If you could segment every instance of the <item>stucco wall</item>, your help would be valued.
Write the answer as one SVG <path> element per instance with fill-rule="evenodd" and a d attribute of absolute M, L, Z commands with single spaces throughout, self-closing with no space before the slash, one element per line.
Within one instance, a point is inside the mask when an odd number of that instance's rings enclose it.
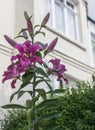
<path fill-rule="evenodd" d="M 10 62 L 10 57 L 12 54 L 12 52 L 13 48 L 8 44 L 4 38 L 3 34 L 4 35 L 5 34 L 11 36 L 9 37 L 13 37 L 14 27 L 14 1 L 12 0 L 1 0 L 0 3 L 0 106 L 9 101 L 9 96 L 11 93 L 11 88 L 8 86 L 10 86 L 8 81 L 6 84 L 2 84 L 2 77 L 3 73 L 7 68 L 7 67 Z"/>
<path fill-rule="evenodd" d="M 46 33 L 46 37 L 44 37 L 41 35 L 36 37 L 37 42 L 39 40 L 40 40 L 44 43 L 49 43 L 56 37 L 60 38 L 59 39 L 54 51 L 50 56 L 50 57 L 59 58 L 63 61 L 61 62 L 66 65 L 67 70 L 68 70 L 66 74 L 69 76 L 73 77 L 78 80 L 87 80 L 91 78 L 91 76 L 93 68 L 91 68 L 90 57 L 89 42 L 88 33 L 88 29 L 86 15 L 85 6 L 83 2 L 83 0 L 79 0 L 79 7 L 78 5 L 79 14 L 78 12 L 79 26 L 80 42 L 76 42 L 71 39 L 70 39 L 63 34 L 58 32 L 54 28 L 48 27 L 49 28 L 44 30 Z M 9 86 L 9 82 L 4 85 L 1 83 L 2 77 L 1 75 L 6 68 L 7 66 L 10 62 L 10 57 L 13 51 L 11 46 L 7 44 L 7 43 L 3 37 L 3 34 L 6 34 L 10 36 L 11 37 L 13 37 L 17 35 L 21 28 L 26 27 L 26 24 L 24 16 L 24 11 L 26 11 L 30 14 L 29 15 L 33 14 L 33 23 L 35 24 L 39 24 L 42 20 L 45 14 L 45 8 L 44 4 L 45 0 L 1 0 L 0 7 L 0 13 L 1 11 L 0 18 L 0 52 L 0 63 L 2 64 L 0 70 L 1 73 L 0 78 L 1 79 L 0 82 L 2 87 L 0 89 L 1 93 L 0 94 L 0 99 L 2 100 L 0 103 L 0 105 L 6 103 L 8 100 L 9 102 L 9 94 L 10 96 L 12 90 L 11 89 Z"/>
<path fill-rule="evenodd" d="M 86 13 L 85 4 L 83 0 L 79 0 L 77 4 L 78 14 L 79 25 L 79 29 L 80 41 L 73 41 L 73 40 L 68 38 L 66 35 L 59 32 L 55 29 L 51 27 L 50 27 L 47 29 L 45 31 L 47 35 L 45 38 L 41 37 L 39 38 L 39 36 L 36 38 L 41 39 L 44 42 L 49 42 L 56 37 L 60 38 L 59 39 L 57 44 L 55 48 L 55 50 L 58 50 L 61 54 L 63 62 L 63 63 L 67 65 L 68 70 L 67 74 L 80 80 L 86 80 L 90 79 L 92 74 L 93 68 L 91 66 L 91 60 L 89 46 L 88 28 L 87 20 L 86 15 Z M 44 5 L 45 1 L 43 0 L 37 1 L 39 0 L 35 0 L 34 3 L 34 23 L 37 24 L 41 22 L 45 14 L 44 10 L 45 11 Z M 58 53 L 56 53 L 55 57 L 60 57 Z"/>

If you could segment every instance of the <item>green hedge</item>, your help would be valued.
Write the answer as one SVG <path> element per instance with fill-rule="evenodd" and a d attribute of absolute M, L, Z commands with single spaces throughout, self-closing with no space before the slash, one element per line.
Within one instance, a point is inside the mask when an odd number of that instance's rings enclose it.
<path fill-rule="evenodd" d="M 79 86 L 75 89 L 74 88 L 70 89 L 71 88 L 67 87 L 66 90 L 63 95 L 59 96 L 57 96 L 59 106 L 55 109 L 46 109 L 44 108 L 39 110 L 38 115 L 40 117 L 47 116 L 50 114 L 58 113 L 61 116 L 55 117 L 54 117 L 51 119 L 44 120 L 44 119 L 39 123 L 38 124 L 39 128 L 36 129 L 39 130 L 76 130 L 95 130 L 95 87 L 91 85 L 88 83 L 82 83 L 77 85 Z M 15 111 L 10 112 L 10 114 L 6 116 L 4 120 L 1 121 L 1 124 L 2 130 L 27 130 L 27 120 L 26 113 L 25 111 L 17 110 L 18 111 L 13 112 Z M 52 128 L 55 126 L 56 126 L 54 129 Z"/>
<path fill-rule="evenodd" d="M 20 109 L 16 110 L 11 110 L 7 112 L 9 113 L 5 115 L 5 118 L 0 121 L 0 125 L 1 129 L 0 130 L 28 130 L 27 116 L 25 115 L 27 114 L 25 110 L 21 110 Z"/>

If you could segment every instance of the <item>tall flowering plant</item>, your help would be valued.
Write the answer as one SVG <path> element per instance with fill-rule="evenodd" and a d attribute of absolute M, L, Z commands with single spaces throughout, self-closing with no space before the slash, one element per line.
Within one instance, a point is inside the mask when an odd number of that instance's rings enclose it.
<path fill-rule="evenodd" d="M 6 35 L 4 35 L 5 38 L 8 43 L 17 50 L 17 54 L 12 56 L 11 59 L 11 63 L 6 70 L 3 75 L 3 81 L 2 79 L 3 84 L 6 80 L 11 80 L 11 87 L 14 89 L 16 86 L 17 79 L 21 81 L 21 84 L 19 88 L 16 92 L 11 95 L 10 100 L 11 102 L 15 95 L 19 96 L 18 97 L 18 99 L 24 95 L 26 93 L 28 93 L 31 97 L 31 99 L 27 99 L 26 101 L 26 105 L 24 106 L 17 104 L 8 104 L 1 107 L 4 108 L 18 108 L 27 109 L 28 122 L 29 126 L 29 130 L 34 130 L 38 129 L 38 126 L 39 122 L 41 119 L 37 114 L 38 110 L 42 108 L 43 107 L 47 107 L 47 109 L 49 104 L 49 108 L 55 107 L 53 105 L 57 103 L 57 101 L 56 100 L 52 98 L 50 101 L 47 97 L 48 93 L 49 94 L 53 97 L 53 93 L 56 92 L 63 91 L 57 89 L 56 91 L 54 90 L 53 89 L 50 83 L 51 81 L 49 77 L 51 76 L 49 75 L 54 75 L 57 77 L 57 81 L 64 80 L 67 84 L 68 80 L 64 77 L 64 73 L 66 70 L 65 65 L 64 65 L 60 63 L 60 59 L 50 59 L 47 64 L 45 61 L 45 56 L 46 58 L 47 54 L 51 53 L 54 48 L 55 47 L 58 40 L 58 38 L 56 38 L 49 44 L 44 44 L 40 42 L 35 42 L 35 36 L 39 34 L 41 34 L 45 35 L 45 33 L 41 31 L 43 29 L 41 28 L 46 28 L 46 24 L 48 21 L 50 14 L 49 12 L 44 18 L 41 24 L 33 26 L 31 19 L 31 15 L 30 17 L 27 13 L 28 12 L 24 12 L 25 20 L 26 18 L 27 27 L 21 30 L 16 38 L 20 38 L 20 37 L 25 39 L 24 43 L 20 44 L 15 41 L 8 36 Z M 44 82 L 48 87 L 48 91 L 45 90 L 45 88 L 38 87 L 39 83 L 40 85 Z M 37 101 L 40 99 L 42 99 L 38 105 L 37 106 Z M 32 89 L 28 90 L 27 85 L 29 86 L 29 85 L 32 87 L 30 88 Z M 51 63 L 51 67 L 47 66 Z M 23 89 L 26 88 L 27 88 L 27 89 Z"/>

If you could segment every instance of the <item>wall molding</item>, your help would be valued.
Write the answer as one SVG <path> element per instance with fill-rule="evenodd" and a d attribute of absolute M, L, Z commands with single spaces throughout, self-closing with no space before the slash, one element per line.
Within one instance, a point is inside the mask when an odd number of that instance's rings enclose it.
<path fill-rule="evenodd" d="M 8 56 L 12 56 L 13 52 L 13 49 L 1 44 L 0 45 L 0 53 L 1 53 Z"/>
<path fill-rule="evenodd" d="M 94 70 L 94 68 L 90 66 L 85 64 L 85 63 L 82 62 L 77 60 L 77 59 L 71 57 L 57 50 L 55 50 L 52 52 L 53 53 L 49 55 L 52 56 L 52 57 L 61 59 L 62 62 L 67 63 L 67 64 L 72 66 L 83 71 L 92 75 L 92 74 Z"/>

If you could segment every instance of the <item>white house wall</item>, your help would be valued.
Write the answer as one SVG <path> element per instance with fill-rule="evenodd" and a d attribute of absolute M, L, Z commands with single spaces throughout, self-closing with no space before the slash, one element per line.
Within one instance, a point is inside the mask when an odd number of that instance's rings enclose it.
<path fill-rule="evenodd" d="M 45 31 L 47 35 L 46 38 L 41 38 L 41 35 L 40 38 L 43 42 L 49 42 L 56 37 L 60 38 L 59 39 L 57 44 L 55 48 L 55 50 L 59 51 L 63 57 L 62 57 L 64 62 L 63 63 L 67 65 L 67 70 L 68 68 L 67 74 L 80 80 L 86 80 L 90 79 L 92 74 L 93 68 L 91 68 L 90 56 L 89 47 L 88 29 L 86 14 L 85 3 L 84 4 L 83 0 L 79 0 L 78 10 L 79 22 L 80 23 L 79 26 L 80 40 L 80 42 L 73 41 L 73 40 L 69 38 L 65 35 L 56 31 L 54 28 L 50 27 L 46 30 Z M 41 1 L 35 0 L 34 3 L 34 23 L 37 24 L 41 22 L 43 17 L 45 13 L 44 12 L 44 0 L 39 0 Z M 73 60 L 71 62 L 73 61 L 73 66 L 72 63 L 68 62 L 68 58 L 67 57 L 67 61 L 65 60 L 64 59 L 64 54 L 66 59 L 66 56 L 69 57 L 69 60 Z M 55 56 L 54 54 L 54 57 L 58 57 L 58 53 L 57 52 Z M 86 69 L 90 71 L 89 72 L 87 71 L 86 70 Z M 39 36 L 38 37 L 39 39 Z"/>
<path fill-rule="evenodd" d="M 74 78 L 78 80 L 87 80 L 91 78 L 92 73 L 93 69 L 91 66 L 91 62 L 89 46 L 88 29 L 86 14 L 85 5 L 83 1 L 84 0 L 79 0 L 79 4 L 78 8 L 79 12 L 78 11 L 79 21 L 79 26 L 80 42 L 73 41 L 73 40 L 69 38 L 65 35 L 56 31 L 54 28 L 48 27 L 49 28 L 44 30 L 46 33 L 46 37 L 39 36 L 34 40 L 40 40 L 44 42 L 45 43 L 50 43 L 55 37 L 59 37 L 58 42 L 55 48 L 55 50 L 50 56 L 50 58 L 54 57 L 55 58 L 59 58 L 61 59 L 63 64 L 65 64 L 68 71 L 67 71 L 66 75 Z M 9 99 L 5 97 L 9 97 L 11 90 L 9 84 L 9 83 L 1 84 L 2 76 L 1 76 L 3 72 L 6 68 L 7 66 L 10 62 L 10 56 L 11 56 L 13 52 L 13 48 L 9 45 L 8 45 L 3 36 L 5 34 L 6 34 L 13 38 L 13 37 L 17 35 L 21 28 L 26 27 L 26 24 L 24 16 L 24 11 L 26 11 L 30 14 L 29 15 L 33 14 L 33 23 L 35 24 L 39 24 L 42 20 L 45 14 L 44 10 L 45 10 L 44 4 L 45 0 L 0 0 L 0 61 L 1 65 L 0 72 L 1 72 L 0 79 L 1 86 L 0 91 L 0 98 L 1 100 L 0 105 L 8 101 Z M 17 40 L 17 41 L 22 42 L 22 41 Z"/>

